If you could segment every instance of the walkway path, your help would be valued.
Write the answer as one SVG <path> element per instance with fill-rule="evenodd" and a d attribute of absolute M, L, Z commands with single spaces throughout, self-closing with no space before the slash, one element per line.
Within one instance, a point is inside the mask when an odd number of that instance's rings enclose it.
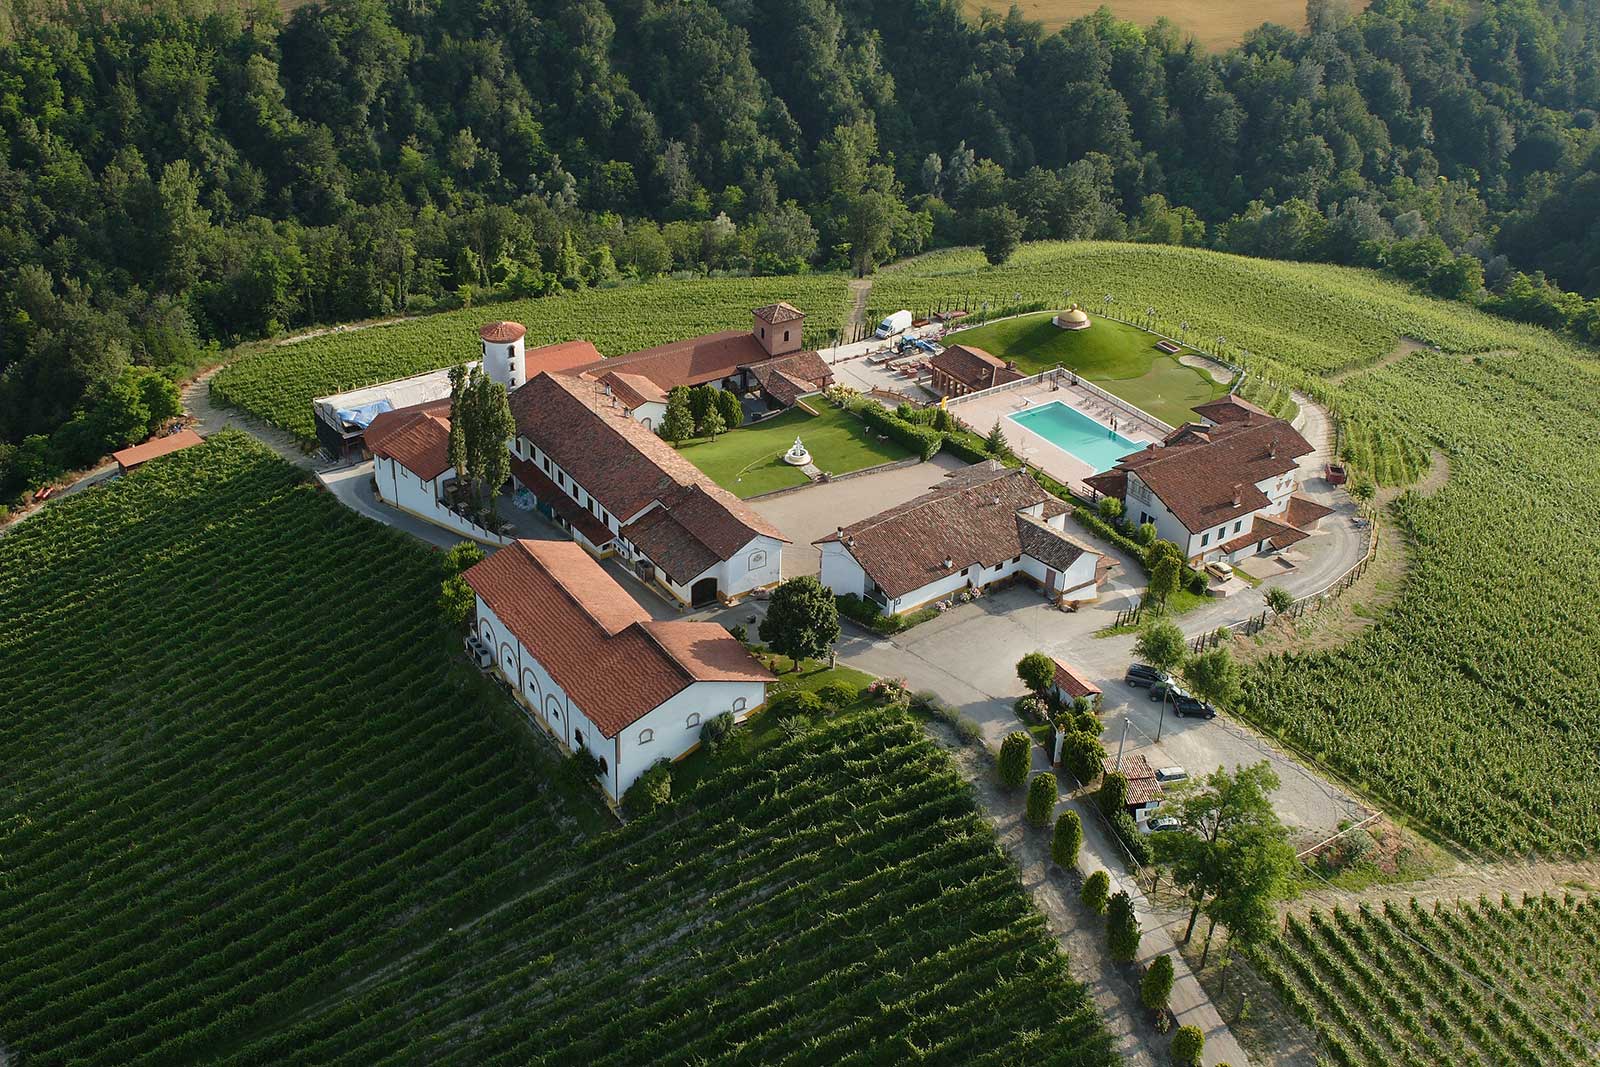
<path fill-rule="evenodd" d="M 1154 911 L 1134 880 L 1120 873 L 1121 863 L 1106 864 L 1103 858 L 1114 850 L 1094 813 L 1078 800 L 1062 800 L 1056 811 L 1074 808 L 1083 822 L 1085 838 L 1076 870 L 1065 872 L 1049 859 L 1049 831 L 1028 826 L 1021 817 L 1024 791 L 1007 792 L 996 783 L 991 763 L 964 746 L 953 753 L 966 776 L 975 783 L 976 795 L 1009 857 L 1017 865 L 1023 882 L 1068 957 L 1075 978 L 1087 984 L 1105 1017 L 1107 1029 L 1114 1035 L 1123 1064 L 1148 1067 L 1170 1063 L 1170 1035 L 1158 1034 L 1138 997 L 1138 979 L 1156 955 L 1171 955 L 1176 974 L 1169 1004 L 1180 1025 L 1196 1025 L 1206 1034 L 1205 1065 L 1227 1062 L 1235 1067 L 1245 1067 L 1250 1061 L 1179 952 L 1165 923 L 1172 920 Z M 1089 912 L 1078 896 L 1083 880 L 1095 870 L 1106 870 L 1115 890 L 1125 889 L 1132 898 L 1143 930 L 1137 964 L 1119 964 L 1109 957 L 1104 919 Z M 1036 748 L 1036 771 L 1048 769 Z"/>
<path fill-rule="evenodd" d="M 305 449 L 294 435 L 246 414 L 211 404 L 209 381 L 223 367 L 219 366 L 204 372 L 182 388 L 183 407 L 195 418 L 194 428 L 203 438 L 224 429 L 238 429 L 250 434 L 272 449 L 289 462 L 308 470 L 328 469 L 332 464 L 320 461 Z"/>

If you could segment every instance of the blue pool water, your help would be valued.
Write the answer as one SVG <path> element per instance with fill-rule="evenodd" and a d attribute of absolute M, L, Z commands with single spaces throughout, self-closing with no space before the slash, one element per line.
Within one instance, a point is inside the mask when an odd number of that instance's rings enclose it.
<path fill-rule="evenodd" d="M 1111 469 L 1123 456 L 1142 449 L 1142 445 L 1125 437 L 1078 411 L 1058 401 L 1051 402 L 1009 415 L 1010 419 L 1091 466 L 1096 473 Z"/>

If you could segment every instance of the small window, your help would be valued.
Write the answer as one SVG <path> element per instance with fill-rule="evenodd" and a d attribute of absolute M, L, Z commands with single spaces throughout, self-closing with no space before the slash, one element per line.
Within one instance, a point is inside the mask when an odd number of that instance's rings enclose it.
<path fill-rule="evenodd" d="M 654 734 L 652 729 L 644 729 L 640 731 L 638 738 L 638 743 L 642 745 L 652 743 Z"/>
<path fill-rule="evenodd" d="M 550 471 L 550 463 L 548 455 L 541 456 L 541 465 L 543 470 L 547 473 Z"/>
<path fill-rule="evenodd" d="M 1012 564 L 1020 563 L 1022 556 L 1019 554 L 1011 560 Z"/>
<path fill-rule="evenodd" d="M 581 748 L 585 747 L 584 737 L 581 731 L 576 731 L 574 735 L 577 746 Z"/>
<path fill-rule="evenodd" d="M 790 338 L 790 331 L 785 329 L 783 338 L 784 342 L 788 342 Z"/>
<path fill-rule="evenodd" d="M 691 729 L 697 727 L 701 724 L 701 717 L 699 713 L 691 713 L 687 716 L 686 723 L 686 727 Z"/>
<path fill-rule="evenodd" d="M 746 698 L 741 697 L 734 700 L 732 706 L 732 711 L 736 713 L 746 710 L 747 702 Z"/>
<path fill-rule="evenodd" d="M 609 772 L 607 762 L 602 756 L 598 761 L 601 774 L 604 775 L 609 775 Z"/>
<path fill-rule="evenodd" d="M 515 357 L 516 353 L 516 348 L 514 344 L 507 345 L 506 353 L 508 360 Z"/>
<path fill-rule="evenodd" d="M 760 329 L 760 335 L 764 340 L 765 334 L 765 329 L 763 325 Z"/>
<path fill-rule="evenodd" d="M 1200 544 L 1203 548 L 1209 543 L 1210 537 L 1209 532 L 1202 536 Z"/>

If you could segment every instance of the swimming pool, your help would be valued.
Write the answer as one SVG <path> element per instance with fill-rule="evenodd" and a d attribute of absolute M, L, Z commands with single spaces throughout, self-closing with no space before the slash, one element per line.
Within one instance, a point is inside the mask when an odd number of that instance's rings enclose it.
<path fill-rule="evenodd" d="M 1110 469 L 1124 456 L 1141 449 L 1143 445 L 1124 437 L 1104 425 L 1059 401 L 1051 402 L 1007 416 L 1013 421 L 1092 467 L 1096 473 Z"/>

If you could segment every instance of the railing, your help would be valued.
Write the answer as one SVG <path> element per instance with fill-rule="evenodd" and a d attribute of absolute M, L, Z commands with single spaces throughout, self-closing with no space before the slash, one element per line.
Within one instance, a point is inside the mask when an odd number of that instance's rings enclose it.
<path fill-rule="evenodd" d="M 1191 643 L 1192 652 L 1197 653 L 1220 644 L 1223 639 L 1236 635 L 1251 636 L 1262 631 L 1274 617 L 1299 618 L 1336 600 L 1362 577 L 1374 558 L 1379 544 L 1380 525 L 1373 521 L 1368 528 L 1369 532 L 1366 549 L 1361 559 L 1321 589 L 1298 598 L 1275 616 L 1269 608 L 1240 622 L 1219 627 L 1214 630 L 1196 637 Z"/>

